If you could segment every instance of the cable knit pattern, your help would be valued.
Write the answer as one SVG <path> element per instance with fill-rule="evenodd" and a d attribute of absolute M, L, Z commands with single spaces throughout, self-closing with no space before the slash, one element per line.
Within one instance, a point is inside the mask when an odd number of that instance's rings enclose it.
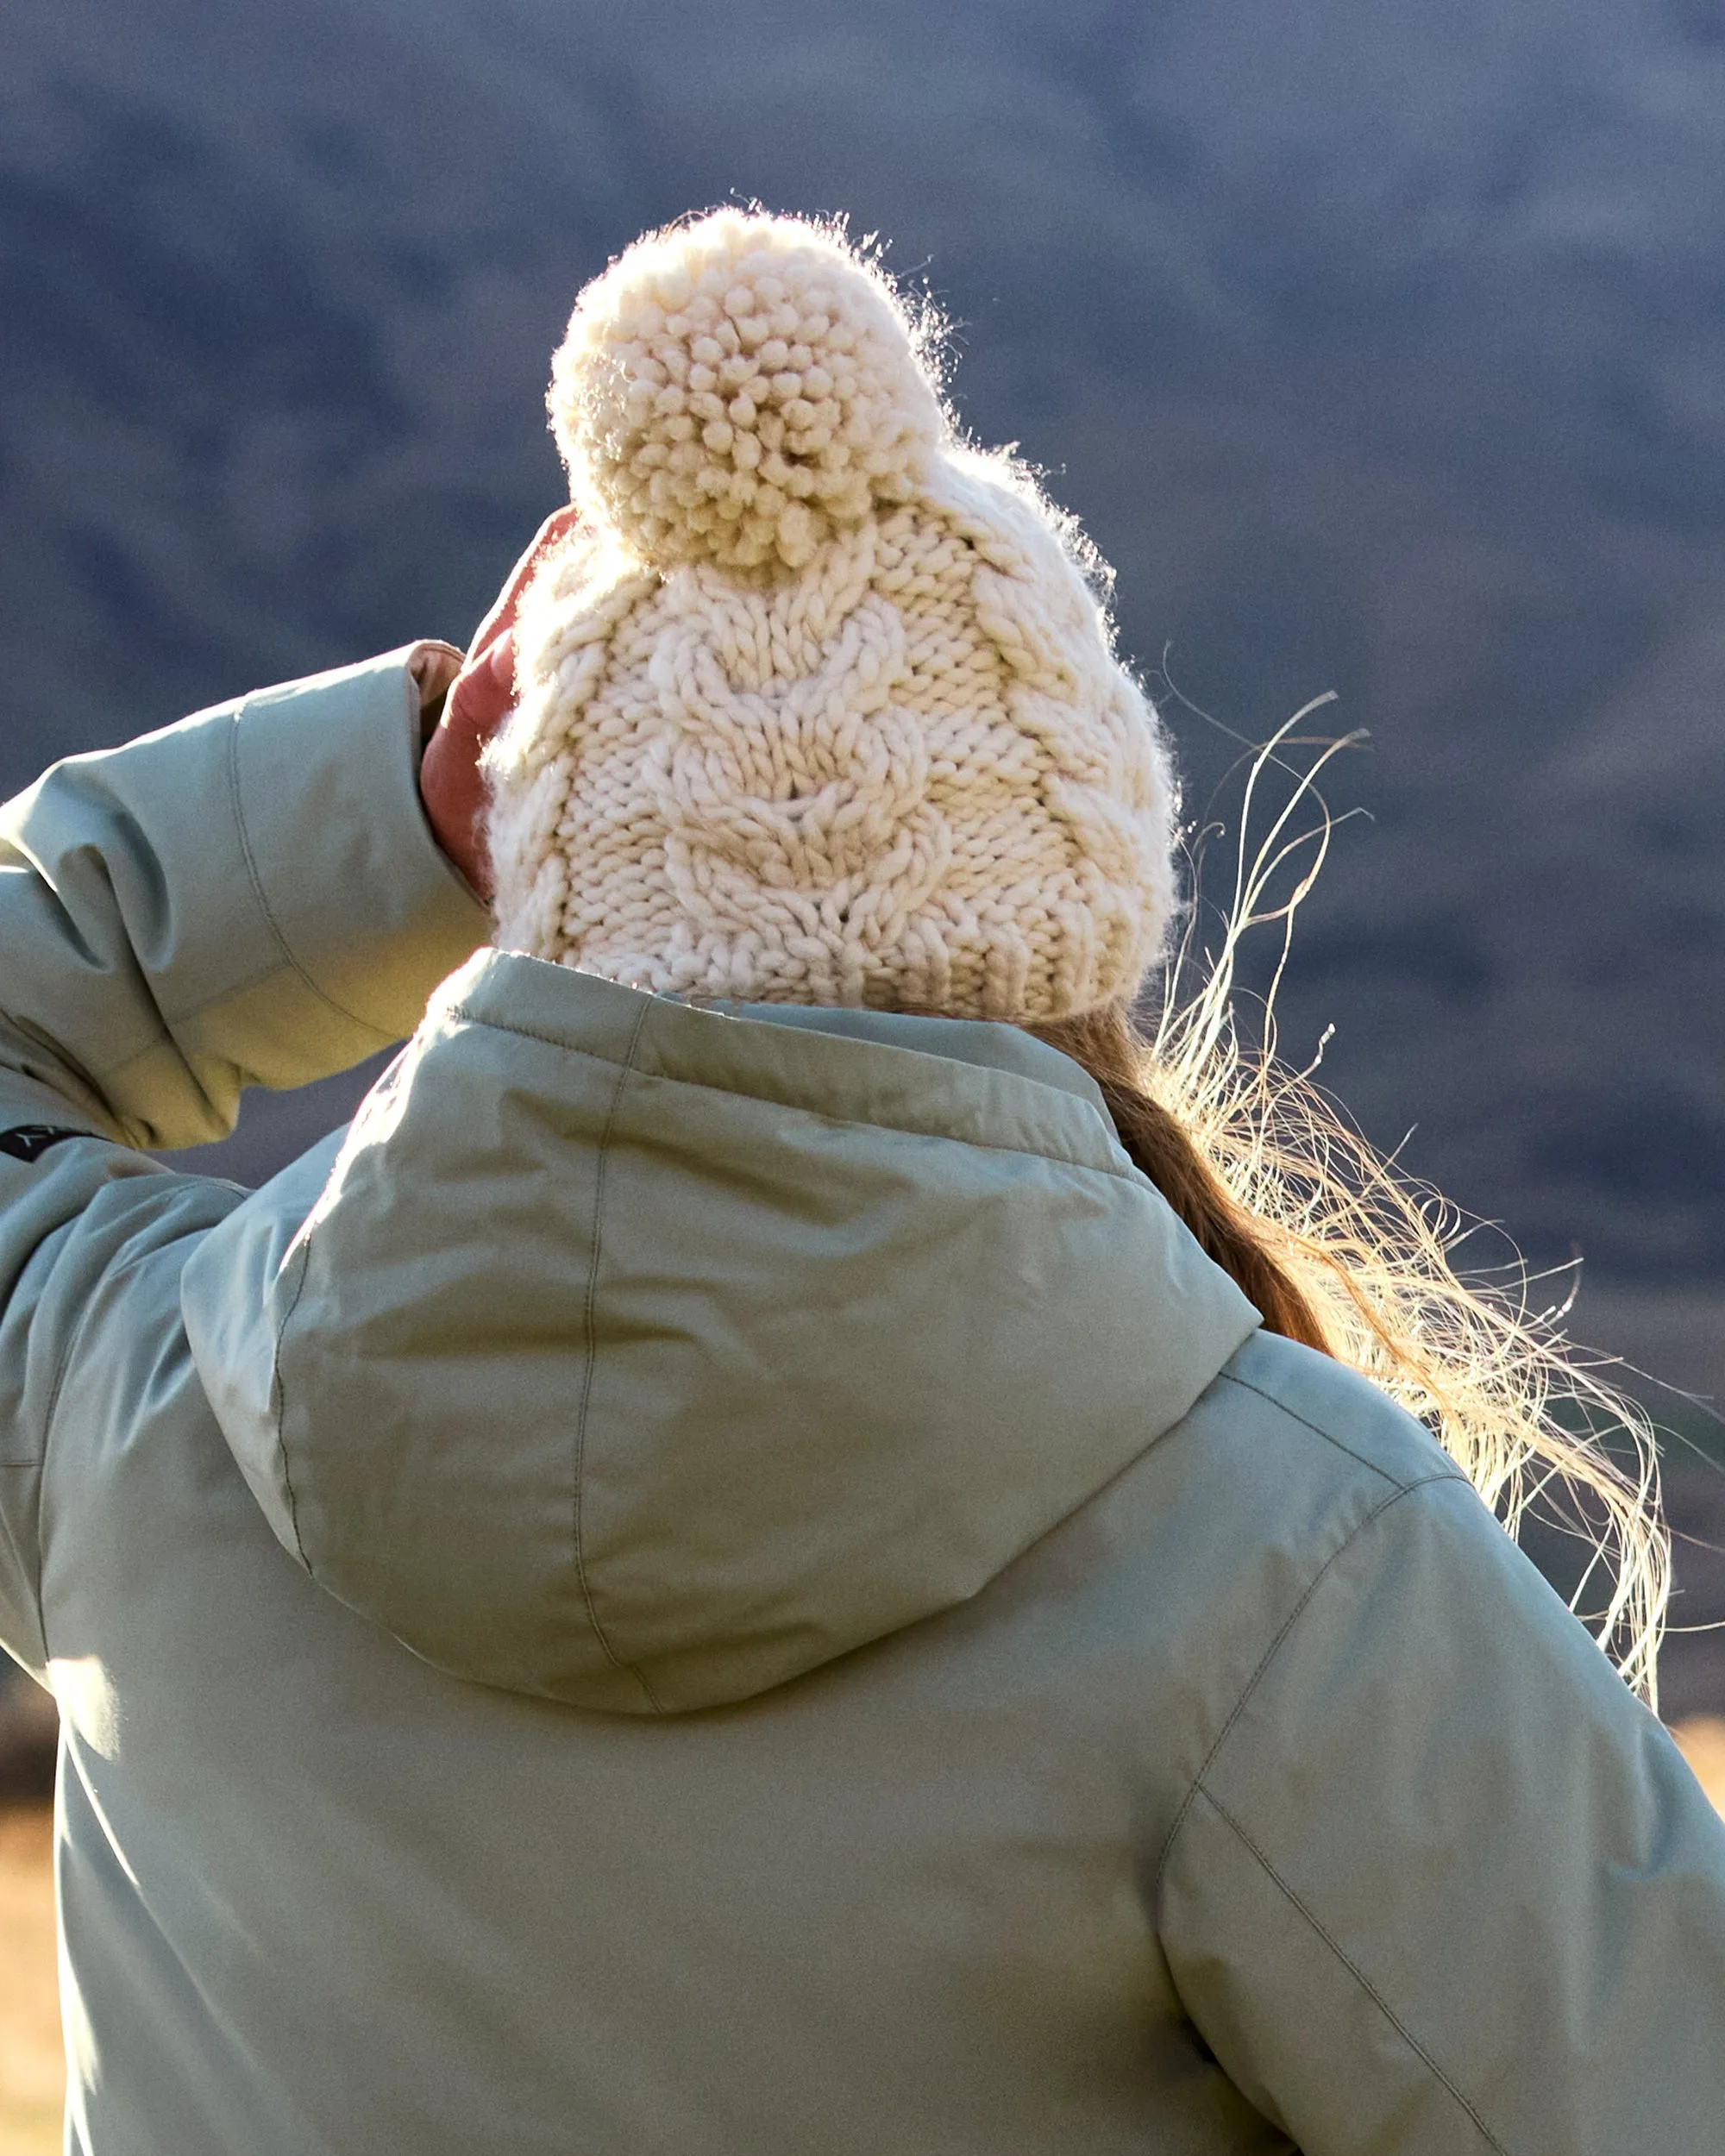
<path fill-rule="evenodd" d="M 828 232 L 800 222 L 727 211 L 639 242 L 581 295 L 553 375 L 553 421 L 589 529 L 559 551 L 526 595 L 517 630 L 520 708 L 490 753 L 499 943 L 657 991 L 693 998 L 913 1008 L 1022 1021 L 1069 1015 L 1132 990 L 1160 954 L 1173 910 L 1171 780 L 1153 712 L 1113 654 L 1108 623 L 1080 567 L 1083 542 L 1012 461 L 962 447 L 944 416 L 917 329 L 880 272 Z"/>

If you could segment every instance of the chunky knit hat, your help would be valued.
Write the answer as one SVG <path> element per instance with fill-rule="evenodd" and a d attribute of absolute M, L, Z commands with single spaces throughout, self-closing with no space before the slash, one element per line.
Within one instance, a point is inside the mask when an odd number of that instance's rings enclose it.
<path fill-rule="evenodd" d="M 1019 465 L 960 443 L 938 394 L 926 335 L 881 270 L 836 231 L 799 220 L 726 210 L 646 237 L 582 291 L 553 371 L 551 418 L 585 527 L 553 555 L 524 599 L 516 630 L 520 707 L 489 754 L 498 943 L 652 990 L 692 998 L 920 1009 L 1032 1022 L 1072 1015 L 1132 990 L 1161 953 L 1173 909 L 1172 782 L 1153 711 L 1113 655 L 1095 556 Z"/>

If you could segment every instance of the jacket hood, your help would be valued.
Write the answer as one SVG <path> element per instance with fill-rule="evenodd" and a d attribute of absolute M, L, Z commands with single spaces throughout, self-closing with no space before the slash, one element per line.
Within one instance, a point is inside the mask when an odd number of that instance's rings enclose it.
<path fill-rule="evenodd" d="M 454 975 L 354 1123 L 235 1209 L 186 1266 L 182 1303 L 199 1374 L 235 1457 L 278 1537 L 329 1592 L 454 1675 L 588 1708 L 651 1714 L 738 1702 L 969 1596 L 1179 1420 L 1259 1319 L 1124 1154 L 1089 1077 L 1061 1054 L 1008 1025 L 789 1007 L 694 1008 L 518 955 L 491 951 Z"/>

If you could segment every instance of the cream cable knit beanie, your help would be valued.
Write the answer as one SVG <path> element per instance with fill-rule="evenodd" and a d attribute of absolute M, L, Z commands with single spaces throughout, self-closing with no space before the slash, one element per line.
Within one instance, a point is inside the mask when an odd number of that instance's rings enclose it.
<path fill-rule="evenodd" d="M 521 706 L 489 754 L 498 943 L 664 993 L 692 998 L 913 1009 L 1030 1022 L 1072 1015 L 1132 990 L 1161 953 L 1173 911 L 1173 786 L 1153 711 L 1113 654 L 1108 621 L 1085 578 L 1100 565 L 1020 466 L 961 444 L 940 401 L 925 335 L 881 271 L 835 231 L 799 220 L 724 210 L 643 239 L 582 291 L 553 370 L 551 420 L 586 528 L 553 555 L 524 600 L 516 631 Z"/>

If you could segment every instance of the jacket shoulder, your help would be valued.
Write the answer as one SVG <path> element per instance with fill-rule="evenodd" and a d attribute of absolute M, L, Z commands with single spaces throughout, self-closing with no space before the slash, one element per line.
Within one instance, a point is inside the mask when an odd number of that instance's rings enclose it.
<path fill-rule="evenodd" d="M 1369 1532 L 1378 1519 L 1406 1509 L 1440 1513 L 1442 1536 L 1514 1550 L 1488 1508 L 1424 1426 L 1367 1380 L 1326 1356 L 1259 1332 L 1229 1356 L 1183 1417 L 1146 1446 L 1130 1468 L 1002 1576 L 996 1597 L 1061 1614 L 1063 1634 L 1094 1670 L 1112 1669 L 1122 1713 L 1148 1733 L 1144 1770 L 1174 1814 L 1238 1712 L 1344 1551 L 1382 1546 Z"/>
<path fill-rule="evenodd" d="M 1265 1448 L 1283 1473 L 1312 1473 L 1323 1482 L 1368 1490 L 1376 1485 L 1386 1497 L 1436 1479 L 1466 1479 L 1429 1430 L 1360 1373 L 1326 1355 L 1276 1335 L 1258 1331 L 1230 1358 L 1187 1420 L 1197 1425 L 1215 1419 L 1248 1426 L 1253 1445 Z"/>
<path fill-rule="evenodd" d="M 1146 1583 L 1147 1601 L 1178 1634 L 1157 1651 L 1189 1672 L 1204 1670 L 1205 1704 L 1194 1726 L 1208 1731 L 1195 1756 L 1201 1757 L 1266 1656 L 1333 1561 L 1380 1514 L 1431 1495 L 1467 1495 L 1460 1519 L 1508 1542 L 1458 1467 L 1422 1425 L 1361 1375 L 1318 1352 L 1260 1331 L 1229 1357 L 1187 1413 L 1102 1500 L 1114 1530 L 1118 1562 Z"/>

